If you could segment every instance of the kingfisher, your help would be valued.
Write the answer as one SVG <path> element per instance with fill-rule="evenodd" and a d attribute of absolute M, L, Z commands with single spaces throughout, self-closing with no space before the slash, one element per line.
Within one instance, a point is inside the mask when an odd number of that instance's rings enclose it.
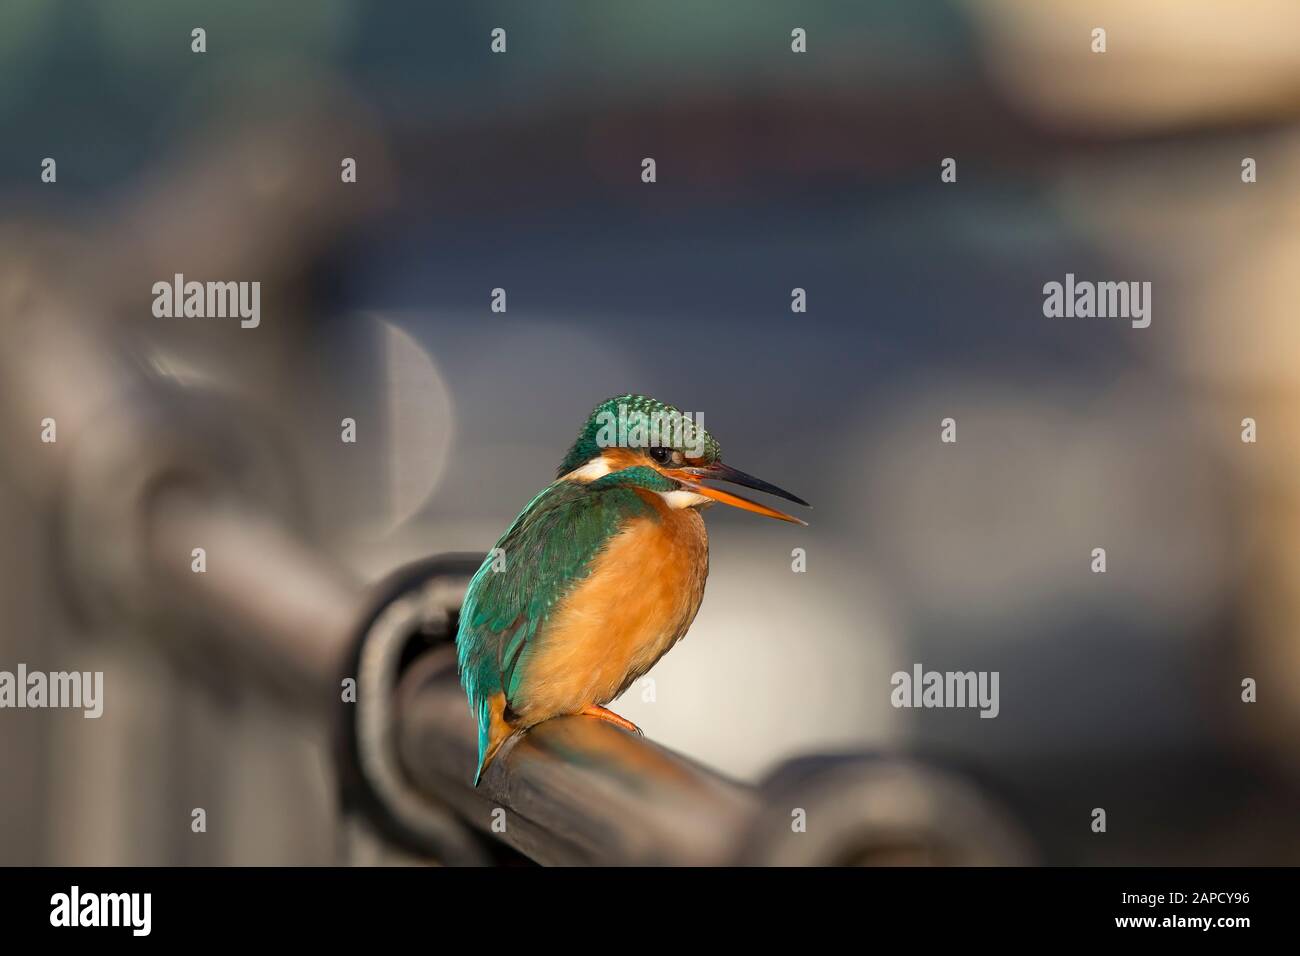
<path fill-rule="evenodd" d="M 708 570 L 708 537 L 700 511 L 716 502 L 806 527 L 804 520 L 702 482 L 708 480 L 737 484 L 808 506 L 800 497 L 722 463 L 720 447 L 698 419 L 646 396 L 628 394 L 608 399 L 593 410 L 557 470 L 557 479 L 533 498 L 504 533 L 470 582 L 461 610 L 457 640 L 458 668 L 478 729 L 478 763 L 475 787 L 507 739 L 543 721 L 561 715 L 587 715 L 639 734 L 636 725 L 604 707 L 645 673 L 686 634 L 701 604 Z"/>

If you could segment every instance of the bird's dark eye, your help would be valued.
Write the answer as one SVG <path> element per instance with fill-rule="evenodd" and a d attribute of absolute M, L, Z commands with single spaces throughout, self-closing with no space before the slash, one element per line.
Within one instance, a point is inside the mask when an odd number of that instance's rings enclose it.
<path fill-rule="evenodd" d="M 649 455 L 654 462 L 661 465 L 665 465 L 669 463 L 672 458 L 672 453 L 671 449 L 662 447 L 653 447 L 649 449 Z"/>

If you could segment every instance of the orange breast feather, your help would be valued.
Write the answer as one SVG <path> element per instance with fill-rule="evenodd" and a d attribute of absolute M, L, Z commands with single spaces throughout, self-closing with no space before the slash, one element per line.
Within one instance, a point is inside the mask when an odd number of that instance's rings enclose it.
<path fill-rule="evenodd" d="M 613 538 L 594 562 L 590 573 L 561 604 L 540 635 L 512 708 L 518 716 L 517 726 L 527 726 L 561 714 L 574 713 L 591 704 L 603 704 L 613 699 L 644 673 L 686 633 L 701 603 L 708 566 L 707 533 L 696 509 L 672 510 L 653 493 L 643 496 L 655 506 L 660 520 L 639 517 Z"/>

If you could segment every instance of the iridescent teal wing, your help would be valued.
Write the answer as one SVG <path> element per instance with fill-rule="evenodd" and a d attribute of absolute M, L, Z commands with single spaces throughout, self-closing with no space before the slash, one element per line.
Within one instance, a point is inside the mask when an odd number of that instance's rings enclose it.
<path fill-rule="evenodd" d="M 488 701 L 495 693 L 504 692 L 507 705 L 519 706 L 518 695 L 527 664 L 548 618 L 572 588 L 589 573 L 593 560 L 625 522 L 636 516 L 654 517 L 657 512 L 632 489 L 660 477 L 648 478 L 640 468 L 612 474 L 588 485 L 559 480 L 535 497 L 496 544 L 500 552 L 490 553 L 472 580 L 462 607 L 457 644 L 461 677 L 479 726 L 480 762 L 487 745 L 490 715 Z"/>

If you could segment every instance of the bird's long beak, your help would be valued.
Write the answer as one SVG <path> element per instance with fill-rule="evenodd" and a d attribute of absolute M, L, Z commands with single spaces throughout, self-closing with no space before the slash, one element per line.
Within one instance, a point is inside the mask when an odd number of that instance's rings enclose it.
<path fill-rule="evenodd" d="M 725 504 L 766 516 L 807 526 L 807 522 L 778 510 L 722 490 L 700 484 L 696 479 L 706 479 L 730 482 L 777 496 L 807 507 L 811 507 L 806 501 L 776 486 L 719 462 L 703 467 L 690 467 L 674 470 L 671 476 L 691 491 Z"/>

